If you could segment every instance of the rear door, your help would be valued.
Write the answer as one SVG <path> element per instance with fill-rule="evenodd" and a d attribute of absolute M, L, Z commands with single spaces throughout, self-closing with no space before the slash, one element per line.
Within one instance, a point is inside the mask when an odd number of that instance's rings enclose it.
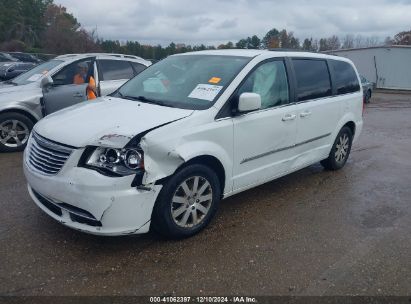
<path fill-rule="evenodd" d="M 53 85 L 43 89 L 43 96 L 46 115 L 48 115 L 59 110 L 87 100 L 86 90 L 89 81 L 89 77 L 93 75 L 94 65 L 94 58 L 87 58 L 72 63 L 64 67 L 52 76 L 53 81 Z M 86 70 L 83 84 L 75 80 L 76 76 L 82 74 L 84 69 Z"/>
<path fill-rule="evenodd" d="M 259 93 L 262 99 L 262 106 L 260 110 L 238 115 L 233 118 L 234 128 L 234 155 L 233 182 L 234 191 L 265 182 L 288 171 L 290 167 L 290 162 L 295 156 L 294 146 L 296 134 L 296 113 L 287 76 L 287 68 L 284 60 L 280 58 L 263 62 L 248 75 L 237 91 L 235 98 L 246 92 Z"/>
<path fill-rule="evenodd" d="M 341 103 L 333 96 L 331 80 L 331 75 L 329 71 L 327 60 L 323 59 L 301 58 L 294 58 L 292 61 L 296 82 L 297 100 L 296 108 L 297 114 L 297 125 L 296 152 L 298 156 L 292 168 L 299 168 L 316 161 L 328 154 L 333 140 L 331 136 L 335 129 L 341 114 Z"/>
<path fill-rule="evenodd" d="M 133 67 L 129 61 L 112 59 L 98 59 L 97 64 L 99 71 L 99 88 L 101 96 L 107 95 L 113 92 L 117 89 L 127 81 L 133 77 L 135 73 Z"/>

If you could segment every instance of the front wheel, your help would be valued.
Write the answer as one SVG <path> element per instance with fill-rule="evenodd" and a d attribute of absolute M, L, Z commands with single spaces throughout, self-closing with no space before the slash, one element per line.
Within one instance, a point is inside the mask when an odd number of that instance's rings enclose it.
<path fill-rule="evenodd" d="M 221 193 L 219 180 L 215 172 L 208 167 L 198 164 L 194 164 L 183 168 L 170 178 L 164 185 L 158 197 L 153 211 L 152 220 L 152 228 L 168 238 L 182 238 L 191 236 L 197 233 L 207 226 L 216 212 L 220 199 Z"/>
<path fill-rule="evenodd" d="M 13 152 L 20 151 L 24 150 L 28 140 L 31 131 L 33 127 L 33 122 L 26 116 L 22 114 L 13 112 L 8 112 L 0 114 L 0 152 Z"/>
<path fill-rule="evenodd" d="M 351 129 L 347 127 L 343 127 L 340 131 L 333 145 L 330 153 L 327 159 L 321 161 L 321 165 L 325 168 L 329 170 L 338 170 L 342 168 L 345 164 L 348 159 L 351 150 L 353 135 Z"/>

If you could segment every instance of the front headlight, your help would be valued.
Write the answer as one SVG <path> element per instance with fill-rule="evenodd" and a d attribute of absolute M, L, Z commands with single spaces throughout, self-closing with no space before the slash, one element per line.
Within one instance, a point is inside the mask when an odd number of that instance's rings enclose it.
<path fill-rule="evenodd" d="M 92 167 L 101 171 L 109 173 L 114 173 L 114 175 L 118 175 L 122 176 L 134 174 L 144 169 L 143 156 L 142 152 L 141 152 L 136 149 L 129 148 L 119 149 L 111 148 L 97 147 L 90 155 L 84 164 L 87 167 Z"/>

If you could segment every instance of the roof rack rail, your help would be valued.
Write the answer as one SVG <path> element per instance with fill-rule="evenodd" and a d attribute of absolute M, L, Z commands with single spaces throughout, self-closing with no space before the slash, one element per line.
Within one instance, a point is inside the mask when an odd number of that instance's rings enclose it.
<path fill-rule="evenodd" d="M 133 59 L 146 60 L 143 58 L 138 56 L 125 54 L 109 53 L 84 53 L 80 54 L 67 54 L 61 55 L 55 58 L 66 58 L 78 56 L 110 56 L 120 58 L 128 58 Z"/>
<path fill-rule="evenodd" d="M 267 49 L 270 51 L 285 52 L 302 52 L 315 53 L 319 53 L 315 51 L 311 51 L 300 49 L 283 48 L 269 48 L 271 49 Z"/>

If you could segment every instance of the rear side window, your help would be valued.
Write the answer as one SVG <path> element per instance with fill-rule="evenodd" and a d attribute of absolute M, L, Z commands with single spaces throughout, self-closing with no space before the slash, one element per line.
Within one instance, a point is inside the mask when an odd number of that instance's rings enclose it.
<path fill-rule="evenodd" d="M 331 67 L 333 71 L 337 90 L 337 94 L 344 94 L 356 92 L 360 90 L 360 87 L 357 76 L 351 64 L 341 61 L 331 60 Z"/>
<path fill-rule="evenodd" d="M 132 67 L 128 61 L 114 60 L 100 60 L 99 62 L 99 66 L 101 70 L 103 80 L 112 80 L 129 79 L 133 77 L 134 76 L 134 72 Z"/>
<path fill-rule="evenodd" d="M 146 66 L 145 66 L 142 64 L 135 62 L 130 62 L 132 65 L 134 69 L 135 73 L 134 75 L 136 75 L 143 71 L 145 68 L 146 70 Z"/>
<path fill-rule="evenodd" d="M 302 101 L 324 97 L 331 96 L 332 92 L 330 77 L 327 64 L 325 60 L 297 59 L 293 59 L 293 64 L 296 76 L 297 83 L 297 87 L 298 101 Z"/>

